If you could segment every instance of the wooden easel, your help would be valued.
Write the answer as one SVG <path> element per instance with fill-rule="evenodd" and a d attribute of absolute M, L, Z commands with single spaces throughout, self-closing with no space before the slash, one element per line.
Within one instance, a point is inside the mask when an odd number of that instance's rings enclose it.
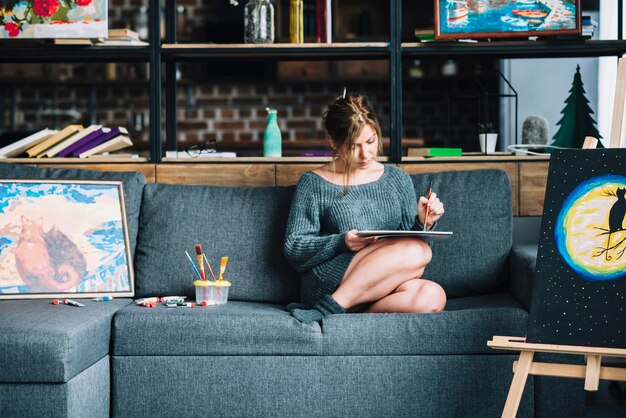
<path fill-rule="evenodd" d="M 519 351 L 521 352 L 519 360 L 513 363 L 514 375 L 501 418 L 514 418 L 518 410 L 528 375 L 579 378 L 585 379 L 585 391 L 597 391 L 599 386 L 599 380 L 626 381 L 626 369 L 601 366 L 602 356 L 619 357 L 626 357 L 626 349 L 558 345 L 531 343 L 526 343 L 524 337 L 495 336 L 486 344 L 492 348 L 497 349 Z M 586 355 L 586 366 L 566 364 L 537 362 L 533 361 L 535 352 Z"/>
<path fill-rule="evenodd" d="M 602 356 L 619 357 L 626 357 L 626 349 L 527 343 L 525 337 L 494 336 L 492 340 L 488 341 L 487 345 L 494 349 L 521 351 L 519 360 L 513 363 L 514 376 L 508 394 L 502 416 L 504 418 L 514 418 L 517 412 L 528 375 L 579 378 L 585 379 L 584 389 L 588 391 L 597 391 L 599 386 L 599 380 L 626 381 L 626 369 L 601 366 Z M 609 148 L 626 148 L 626 144 L 623 140 L 624 118 L 626 95 L 626 58 L 619 58 L 618 68 Z M 586 357 L 586 366 L 578 365 L 537 362 L 533 361 L 535 352 L 582 355 Z M 583 148 L 596 148 L 597 139 L 586 136 Z"/>

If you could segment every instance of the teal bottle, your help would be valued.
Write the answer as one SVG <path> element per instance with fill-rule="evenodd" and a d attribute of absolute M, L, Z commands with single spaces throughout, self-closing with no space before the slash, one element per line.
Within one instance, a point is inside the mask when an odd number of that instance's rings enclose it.
<path fill-rule="evenodd" d="M 266 108 L 268 115 L 267 124 L 263 138 L 263 143 L 264 157 L 282 157 L 282 135 L 277 120 L 277 109 Z"/>

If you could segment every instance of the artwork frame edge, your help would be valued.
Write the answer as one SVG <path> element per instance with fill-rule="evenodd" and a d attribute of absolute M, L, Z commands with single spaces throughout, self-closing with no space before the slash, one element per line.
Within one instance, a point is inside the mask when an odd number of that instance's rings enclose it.
<path fill-rule="evenodd" d="M 111 291 L 111 290 L 92 292 L 48 292 L 26 293 L 0 293 L 0 300 L 56 299 L 71 298 L 75 299 L 92 298 L 101 296 L 126 297 L 135 297 L 135 276 L 133 259 L 131 251 L 132 244 L 130 239 L 123 180 L 95 180 L 75 179 L 71 178 L 67 179 L 33 178 L 1 178 L 0 184 L 11 183 L 74 184 L 97 185 L 109 185 L 117 187 L 124 243 L 124 253 L 126 257 L 126 269 L 128 273 L 129 290 L 119 291 Z"/>

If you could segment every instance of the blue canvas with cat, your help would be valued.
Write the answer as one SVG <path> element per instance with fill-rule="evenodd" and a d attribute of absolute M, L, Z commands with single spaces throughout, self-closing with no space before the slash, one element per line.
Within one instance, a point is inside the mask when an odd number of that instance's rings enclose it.
<path fill-rule="evenodd" d="M 0 181 L 0 293 L 0 297 L 48 297 L 52 294 L 74 295 L 79 294 L 89 295 L 103 293 L 131 296 L 133 290 L 132 275 L 121 185 L 115 182 L 9 181 Z"/>

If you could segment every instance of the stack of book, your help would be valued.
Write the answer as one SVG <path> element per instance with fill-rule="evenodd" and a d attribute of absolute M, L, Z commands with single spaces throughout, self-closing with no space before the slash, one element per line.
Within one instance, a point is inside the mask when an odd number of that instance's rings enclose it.
<path fill-rule="evenodd" d="M 414 32 L 415 37 L 417 37 L 420 42 L 430 42 L 435 40 L 435 33 L 434 28 L 418 28 L 414 30 Z"/>
<path fill-rule="evenodd" d="M 54 39 L 54 45 L 75 45 L 110 46 L 145 46 L 149 45 L 148 43 L 140 40 L 138 33 L 130 29 L 109 29 L 107 38 L 96 38 L 92 39 L 86 38 L 62 38 Z"/>
<path fill-rule="evenodd" d="M 105 39 L 100 39 L 95 45 L 102 46 L 145 46 L 149 45 L 148 43 L 140 40 L 138 32 L 128 29 L 108 29 L 108 37 Z"/>
<path fill-rule="evenodd" d="M 462 148 L 420 148 L 408 147 L 407 157 L 458 157 L 462 156 Z"/>
<path fill-rule="evenodd" d="M 22 157 L 24 153 L 31 158 L 74 157 L 85 158 L 105 155 L 132 146 L 132 142 L 128 136 L 128 131 L 125 127 L 109 128 L 99 125 L 92 125 L 85 128 L 81 125 L 69 125 L 60 130 L 44 129 L 29 136 L 6 146 L 0 149 L 0 158 Z"/>
<path fill-rule="evenodd" d="M 590 16 L 584 15 L 582 17 L 582 36 L 585 38 L 589 39 L 593 37 L 595 27 L 598 27 L 598 23 L 592 20 Z"/>

